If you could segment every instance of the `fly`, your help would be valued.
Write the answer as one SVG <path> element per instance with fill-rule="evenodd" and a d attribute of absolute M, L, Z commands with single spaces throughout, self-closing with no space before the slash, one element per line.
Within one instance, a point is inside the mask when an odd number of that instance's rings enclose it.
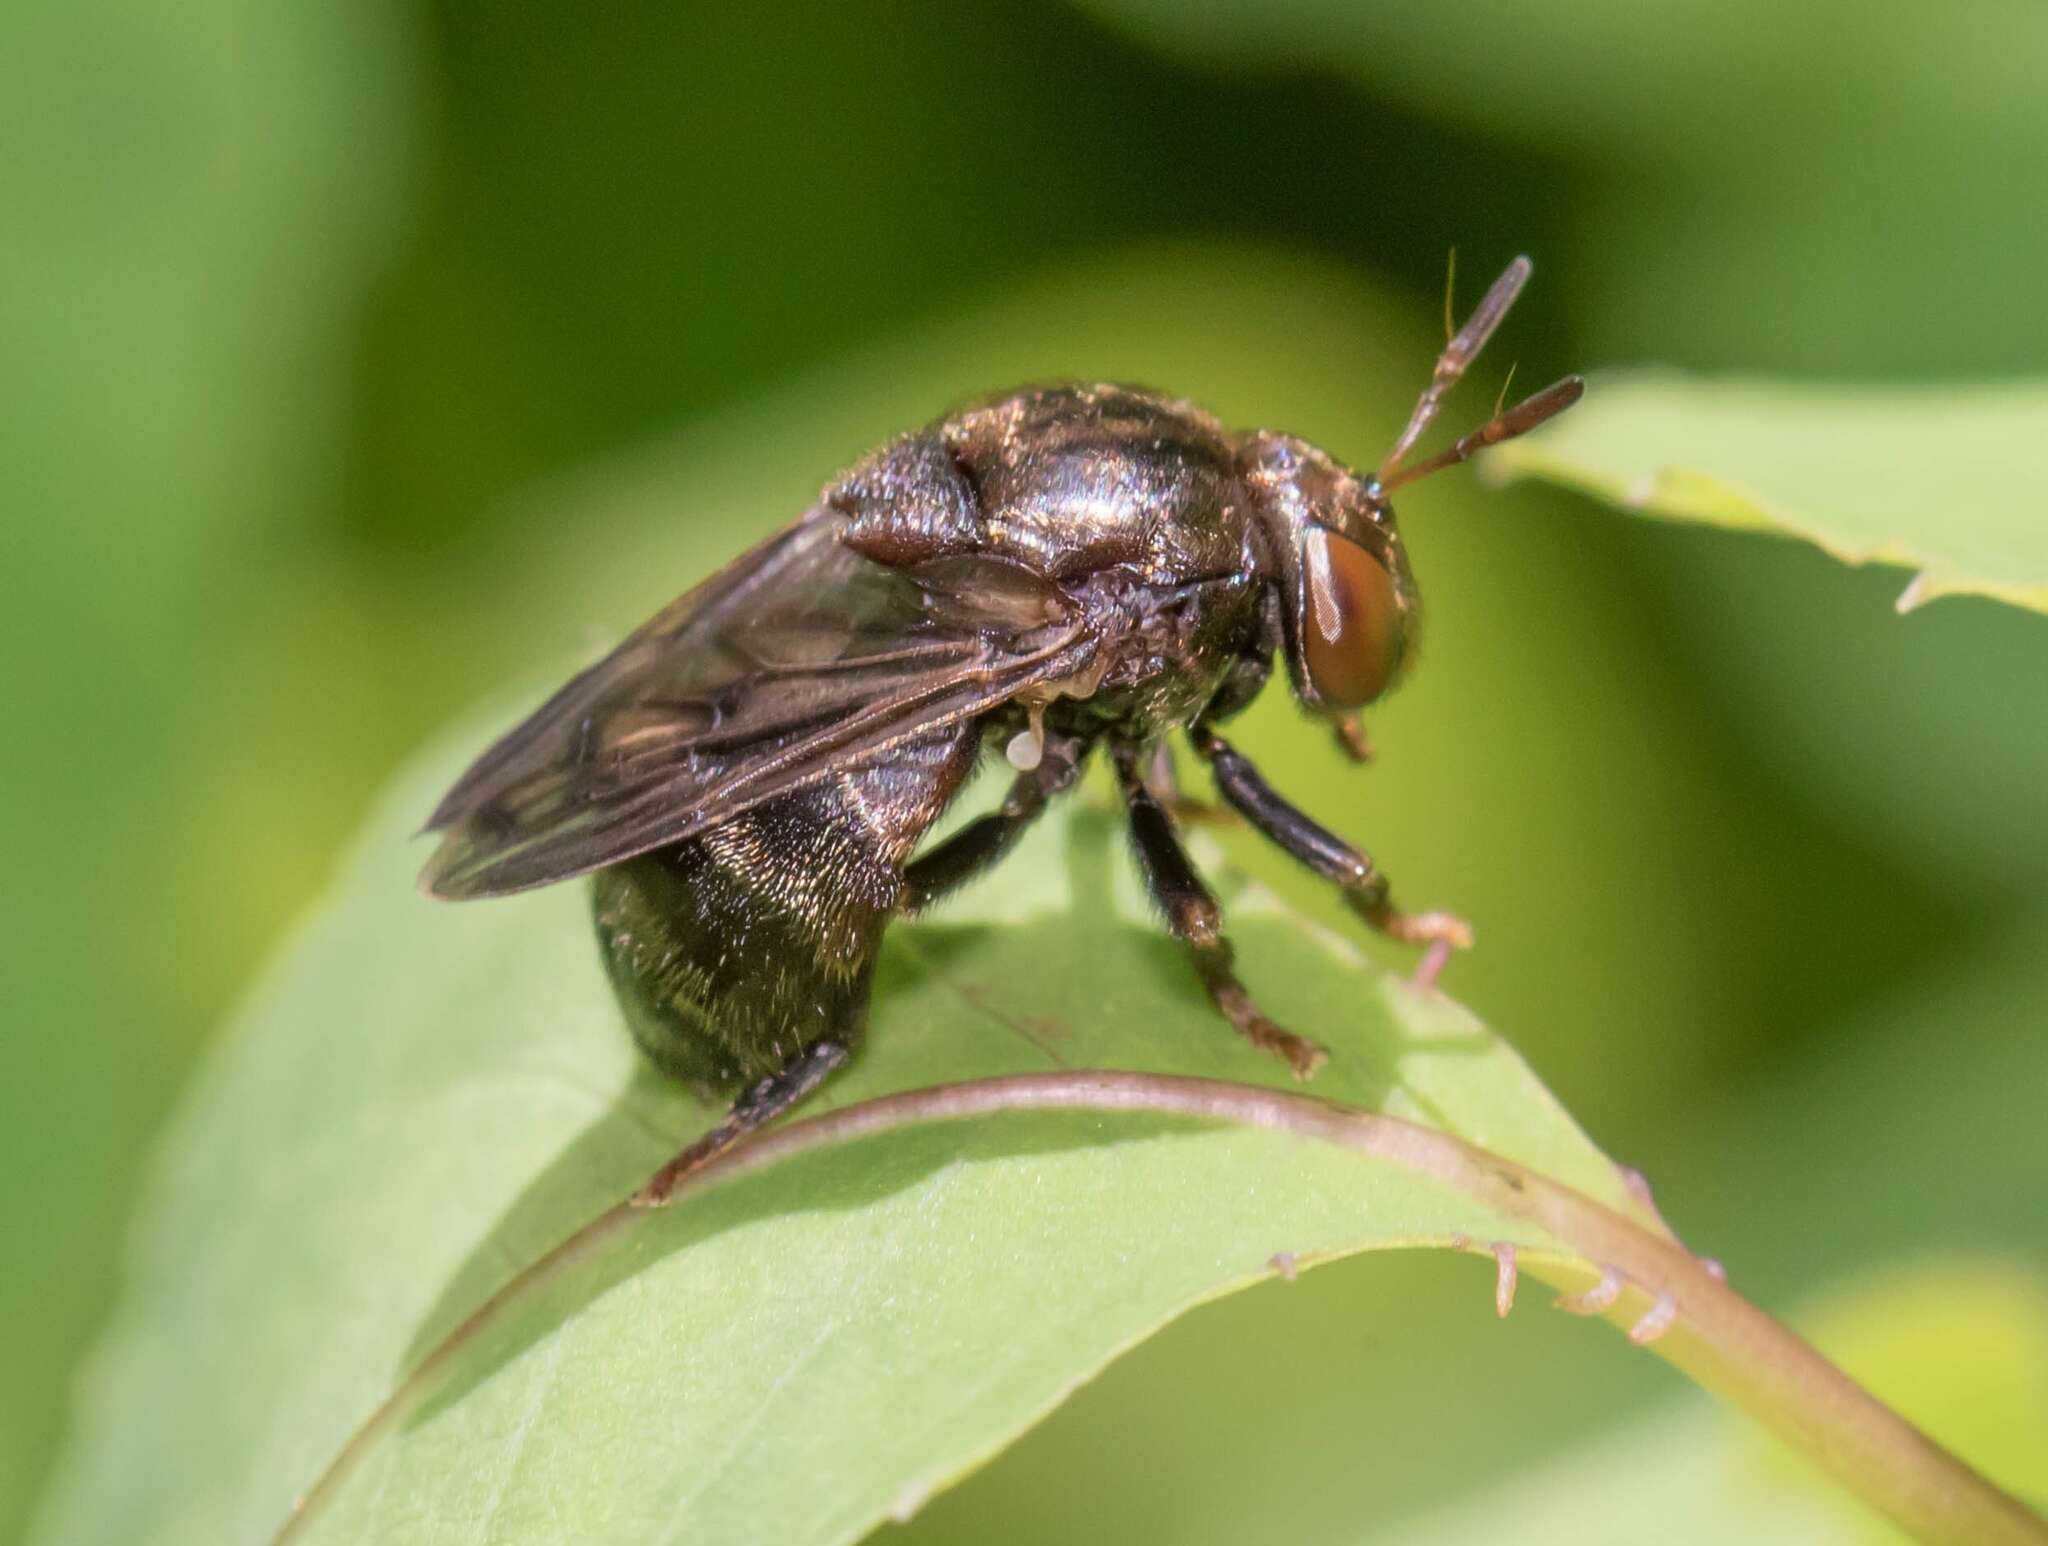
<path fill-rule="evenodd" d="M 1237 979 L 1218 907 L 1180 842 L 1165 772 L 1168 737 L 1182 735 L 1245 821 L 1335 885 L 1364 923 L 1391 938 L 1443 948 L 1470 944 L 1455 916 L 1398 911 L 1372 859 L 1289 804 L 1221 733 L 1283 660 L 1292 694 L 1356 756 L 1366 747 L 1357 714 L 1398 682 L 1413 652 L 1420 602 L 1389 497 L 1397 488 L 1546 422 L 1581 397 L 1579 378 L 1559 380 L 1417 464 L 1406 457 L 1525 284 L 1531 265 L 1517 257 L 1446 347 L 1406 426 L 1377 470 L 1364 477 L 1292 435 L 1231 431 L 1191 403 L 1126 386 L 1068 384 L 1029 388 L 963 410 L 880 447 L 839 479 L 795 522 L 665 608 L 482 755 L 441 801 L 427 825 L 444 836 L 420 881 L 433 896 L 460 899 L 498 895 L 590 873 L 601 952 L 638 1044 L 658 1067 L 731 1105 L 728 1115 L 665 1172 L 664 1189 L 745 1134 L 790 1109 L 847 1061 L 863 1033 L 882 934 L 997 862 L 1100 749 L 1114 768 L 1144 879 L 1217 1009 L 1237 1032 L 1308 1078 L 1325 1052 L 1267 1018 Z M 988 746 L 1001 748 L 1016 776 L 1000 808 L 919 852 Z"/>

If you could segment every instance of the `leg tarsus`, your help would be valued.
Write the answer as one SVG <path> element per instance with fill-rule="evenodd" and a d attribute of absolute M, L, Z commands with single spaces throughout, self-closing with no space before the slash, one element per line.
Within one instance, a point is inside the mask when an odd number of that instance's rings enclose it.
<path fill-rule="evenodd" d="M 1233 952 L 1227 941 L 1219 939 L 1211 946 L 1191 946 L 1190 953 L 1210 1000 L 1233 1028 L 1255 1047 L 1286 1062 L 1297 1081 L 1311 1079 L 1327 1060 L 1327 1050 L 1316 1042 L 1285 1030 L 1260 1010 L 1232 969 Z"/>
<path fill-rule="evenodd" d="M 656 1171 L 631 1199 L 634 1207 L 662 1206 L 684 1181 L 742 1139 L 800 1103 L 848 1060 L 851 1050 L 845 1042 L 829 1039 L 812 1044 L 783 1068 L 757 1081 L 736 1100 L 725 1118 Z"/>
<path fill-rule="evenodd" d="M 1368 924 L 1389 938 L 1406 943 L 1444 946 L 1448 949 L 1465 950 L 1472 948 L 1473 935 L 1469 924 L 1458 916 L 1439 909 L 1416 914 L 1406 914 L 1396 911 L 1383 899 L 1371 908 L 1354 901 L 1353 907 Z"/>
<path fill-rule="evenodd" d="M 1232 970 L 1232 950 L 1221 934 L 1220 911 L 1181 846 L 1165 807 L 1146 784 L 1135 748 L 1119 747 L 1115 753 L 1134 843 L 1149 889 L 1165 916 L 1170 930 L 1187 948 L 1201 982 L 1218 1011 L 1253 1045 L 1284 1060 L 1299 1080 L 1311 1077 L 1328 1056 L 1319 1044 L 1285 1030 L 1261 1011 Z"/>

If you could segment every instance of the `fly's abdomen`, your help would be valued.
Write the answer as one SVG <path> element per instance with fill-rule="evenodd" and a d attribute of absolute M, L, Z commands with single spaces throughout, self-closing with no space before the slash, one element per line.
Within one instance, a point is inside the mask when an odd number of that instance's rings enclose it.
<path fill-rule="evenodd" d="M 603 955 L 637 1041 L 656 1066 L 707 1091 L 727 1091 L 780 1069 L 805 1048 L 827 1038 L 851 1043 L 862 1032 L 879 940 L 900 903 L 903 862 L 956 794 L 973 764 L 980 727 L 968 721 L 895 749 L 871 766 L 840 772 L 729 818 L 696 836 L 601 871 L 594 879 L 594 915 Z"/>

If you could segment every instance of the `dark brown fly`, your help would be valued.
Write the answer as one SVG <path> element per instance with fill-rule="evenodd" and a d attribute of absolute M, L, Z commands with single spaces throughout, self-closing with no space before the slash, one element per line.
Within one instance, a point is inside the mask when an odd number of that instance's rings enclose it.
<path fill-rule="evenodd" d="M 1176 730 L 1211 767 L 1221 795 L 1254 826 L 1337 885 L 1369 925 L 1402 940 L 1466 943 L 1456 918 L 1398 913 L 1372 860 L 1286 804 L 1215 727 L 1253 701 L 1280 655 L 1297 699 L 1362 749 L 1355 713 L 1394 684 L 1412 650 L 1418 600 L 1387 492 L 1542 422 L 1578 400 L 1572 377 L 1503 412 L 1424 463 L 1404 467 L 1407 454 L 1527 280 L 1527 260 L 1515 260 L 1446 349 L 1409 423 L 1376 473 L 1363 478 L 1301 440 L 1271 432 L 1233 433 L 1193 405 L 1127 387 L 1066 385 L 1029 389 L 962 411 L 882 447 L 840 479 L 799 520 L 663 610 L 483 755 L 434 810 L 428 826 L 445 834 L 421 881 L 442 898 L 493 896 L 592 872 L 599 941 L 638 1041 L 656 1064 L 707 1091 L 741 1092 L 728 1117 L 675 1165 L 655 1190 L 799 1100 L 848 1057 L 862 1032 L 879 941 L 891 918 L 920 910 L 999 858 L 1100 746 L 1115 766 L 1145 878 L 1214 1002 L 1236 1029 L 1307 1077 L 1324 1054 L 1263 1016 L 1234 976 L 1217 908 L 1182 848 L 1154 760 Z M 925 853 L 916 851 L 990 745 L 1002 748 L 1019 774 L 1002 806 Z"/>

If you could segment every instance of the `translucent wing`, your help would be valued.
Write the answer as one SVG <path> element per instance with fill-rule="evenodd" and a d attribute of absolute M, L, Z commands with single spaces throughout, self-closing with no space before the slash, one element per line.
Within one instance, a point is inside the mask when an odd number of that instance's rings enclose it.
<path fill-rule="evenodd" d="M 1005 559 L 960 556 L 897 569 L 877 563 L 840 544 L 838 514 L 822 506 L 664 609 L 481 756 L 435 809 L 427 828 L 447 834 L 420 877 L 423 888 L 447 898 L 499 894 L 574 876 L 683 838 L 762 801 L 838 769 L 881 758 L 905 738 L 988 711 L 1033 683 L 1071 675 L 1095 647 L 1057 585 Z"/>

